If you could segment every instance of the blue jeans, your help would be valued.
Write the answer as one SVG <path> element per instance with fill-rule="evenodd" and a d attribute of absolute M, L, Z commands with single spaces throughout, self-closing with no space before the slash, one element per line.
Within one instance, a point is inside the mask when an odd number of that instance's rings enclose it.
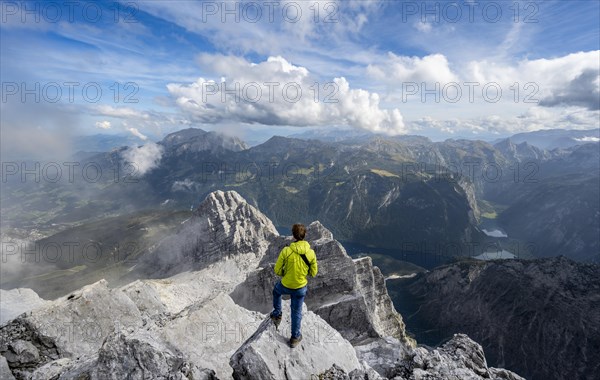
<path fill-rule="evenodd" d="M 291 296 L 291 326 L 292 338 L 298 338 L 301 334 L 302 307 L 307 291 L 307 286 L 297 289 L 290 289 L 282 285 L 280 280 L 275 285 L 273 291 L 273 311 L 271 315 L 276 317 L 282 315 L 281 302 L 282 295 L 287 294 Z"/>

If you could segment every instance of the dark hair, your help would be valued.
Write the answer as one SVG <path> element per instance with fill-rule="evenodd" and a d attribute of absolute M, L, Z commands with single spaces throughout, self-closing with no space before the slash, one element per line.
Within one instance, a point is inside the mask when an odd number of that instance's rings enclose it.
<path fill-rule="evenodd" d="M 305 238 L 306 230 L 305 226 L 302 224 L 294 224 L 292 227 L 292 233 L 295 239 L 299 241 L 299 240 L 303 240 Z"/>

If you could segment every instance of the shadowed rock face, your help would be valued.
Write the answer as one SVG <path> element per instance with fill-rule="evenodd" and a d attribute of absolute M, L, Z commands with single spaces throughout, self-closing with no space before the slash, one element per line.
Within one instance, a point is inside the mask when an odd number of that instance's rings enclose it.
<path fill-rule="evenodd" d="M 271 222 L 235 192 L 216 192 L 210 194 L 198 209 L 195 217 L 184 225 L 179 233 L 161 243 L 165 249 L 172 242 L 171 251 L 140 264 L 143 269 L 160 277 L 172 274 L 169 278 L 138 280 L 119 288 L 110 289 L 106 281 L 102 280 L 23 314 L 0 327 L 0 374 L 6 379 L 98 379 L 256 379 L 307 378 L 325 373 L 356 379 L 377 380 L 380 376 L 396 372 L 405 378 L 420 379 L 422 374 L 466 374 L 463 378 L 520 379 L 510 373 L 487 368 L 480 347 L 472 342 L 450 345 L 433 352 L 413 347 L 415 343 L 406 336 L 401 317 L 394 309 L 388 296 L 381 273 L 368 258 L 352 260 L 327 229 L 316 221 L 308 227 L 308 239 L 315 250 L 320 263 L 319 275 L 310 281 L 308 301 L 304 306 L 303 342 L 293 350 L 286 345 L 289 335 L 289 313 L 285 313 L 278 332 L 264 312 L 270 309 L 272 287 L 276 279 L 272 270 L 272 263 L 281 249 L 291 239 L 278 235 Z"/>
<path fill-rule="evenodd" d="M 595 379 L 600 370 L 600 269 L 598 265 L 577 263 L 563 257 L 528 261 L 508 260 L 480 263 L 458 263 L 440 268 L 424 275 L 411 285 L 411 292 L 422 297 L 420 311 L 416 317 L 432 325 L 450 332 L 465 332 L 482 344 L 491 363 L 514 370 L 530 379 Z"/>

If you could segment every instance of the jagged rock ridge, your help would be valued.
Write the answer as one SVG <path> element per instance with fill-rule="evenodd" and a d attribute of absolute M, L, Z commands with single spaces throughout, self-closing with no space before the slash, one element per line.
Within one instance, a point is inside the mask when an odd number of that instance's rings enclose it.
<path fill-rule="evenodd" d="M 306 338 L 294 351 L 285 345 L 290 332 L 275 330 L 260 301 L 271 300 L 273 259 L 290 238 L 278 235 L 271 222 L 235 192 L 213 192 L 199 207 L 195 217 L 186 223 L 177 235 L 163 242 L 183 242 L 163 259 L 184 260 L 182 264 L 173 263 L 164 271 L 165 261 L 154 261 L 154 271 L 150 270 L 152 261 L 142 263 L 145 270 L 168 278 L 139 280 L 118 288 L 110 288 L 106 281 L 97 282 L 21 315 L 0 327 L 0 371 L 9 372 L 17 379 L 186 379 L 243 378 L 278 379 L 282 376 L 301 377 L 319 376 L 328 371 L 345 372 L 352 378 L 377 379 L 381 376 L 395 376 L 401 378 L 422 378 L 423 370 L 435 377 L 459 373 L 474 379 L 519 379 L 512 373 L 488 368 L 477 345 L 466 337 L 460 337 L 454 346 L 445 346 L 438 351 L 414 347 L 414 342 L 406 336 L 401 316 L 395 312 L 387 293 L 381 272 L 367 259 L 352 260 L 327 229 L 316 221 L 308 227 L 309 239 L 322 263 L 319 275 L 311 281 L 303 327 Z M 378 350 L 389 354 L 379 356 L 367 355 Z M 252 296 L 257 303 L 254 307 L 248 303 Z"/>

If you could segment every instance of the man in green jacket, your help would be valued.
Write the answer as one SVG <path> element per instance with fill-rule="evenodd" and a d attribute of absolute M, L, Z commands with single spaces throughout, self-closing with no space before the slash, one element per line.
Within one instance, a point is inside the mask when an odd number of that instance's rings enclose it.
<path fill-rule="evenodd" d="M 275 284 L 273 291 L 273 310 L 270 316 L 277 328 L 282 320 L 281 300 L 282 294 L 287 294 L 291 296 L 291 331 L 290 346 L 294 347 L 298 345 L 302 339 L 301 330 L 302 308 L 303 302 L 307 292 L 307 275 L 316 276 L 318 269 L 318 265 L 315 253 L 310 247 L 309 243 L 304 240 L 306 232 L 305 226 L 301 224 L 293 224 L 292 231 L 295 241 L 288 246 L 284 247 L 280 253 L 274 269 L 276 275 L 282 276 L 282 279 Z"/>

